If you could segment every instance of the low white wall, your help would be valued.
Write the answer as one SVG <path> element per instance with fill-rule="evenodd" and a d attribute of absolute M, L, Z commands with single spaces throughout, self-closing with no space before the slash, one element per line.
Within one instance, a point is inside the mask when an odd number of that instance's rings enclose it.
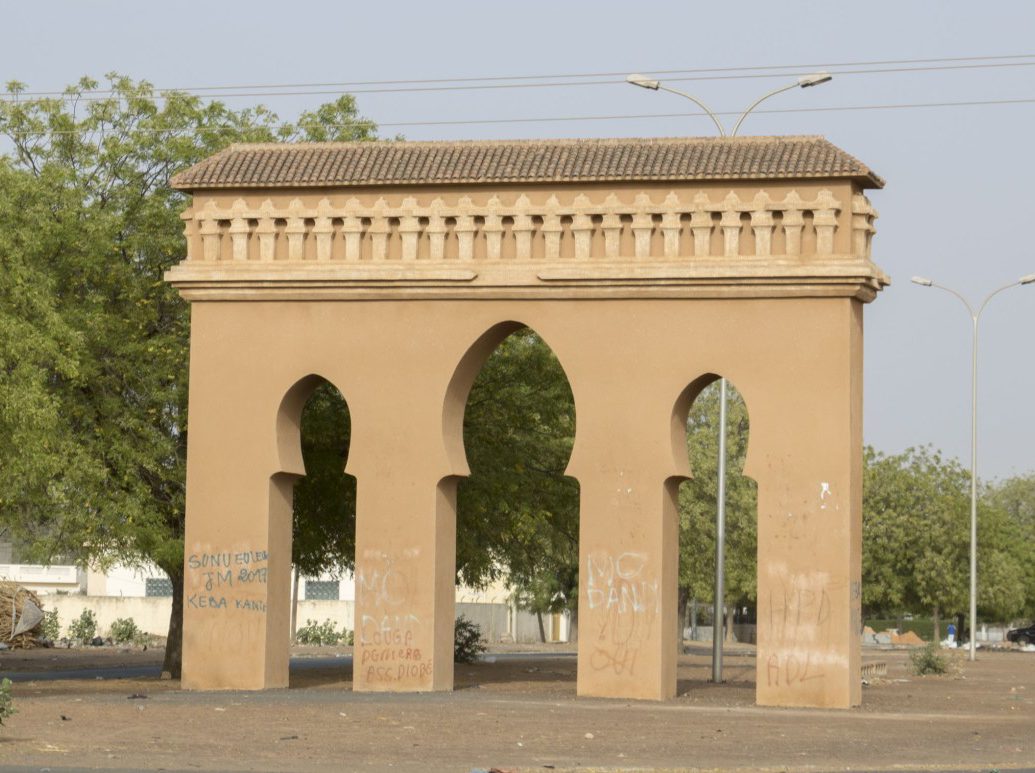
<path fill-rule="evenodd" d="M 97 620 L 97 635 L 107 637 L 113 620 L 130 617 L 141 631 L 160 636 L 167 635 L 171 606 L 171 597 L 131 597 L 90 596 L 78 595 L 49 595 L 41 599 L 45 611 L 57 609 L 62 636 L 67 635 L 69 624 L 80 616 L 84 609 L 92 610 Z M 515 611 L 507 604 L 477 603 L 456 603 L 456 616 L 462 615 L 480 626 L 484 637 L 490 644 L 508 640 L 520 643 L 536 643 L 540 641 L 538 624 L 534 614 L 523 611 Z M 321 624 L 328 619 L 334 622 L 336 628 L 355 629 L 355 606 L 353 601 L 315 600 L 299 600 L 297 614 L 297 627 L 303 627 L 309 619 Z M 549 615 L 543 618 L 549 635 Z"/>
<path fill-rule="evenodd" d="M 527 611 L 519 610 L 513 616 L 513 641 L 517 643 L 538 643 L 542 641 L 540 634 L 539 622 L 535 614 Z M 543 631 L 547 642 L 567 642 L 570 636 L 570 620 L 567 614 L 558 615 L 556 620 L 553 614 L 548 613 L 543 615 Z"/>
<path fill-rule="evenodd" d="M 49 595 L 40 599 L 45 611 L 57 609 L 62 636 L 67 635 L 69 625 L 81 615 L 84 609 L 91 609 L 97 620 L 97 635 L 106 637 L 114 620 L 121 618 L 131 618 L 140 630 L 147 633 L 163 636 L 167 635 L 171 610 L 171 597 L 97 597 L 81 595 Z"/>
<path fill-rule="evenodd" d="M 756 644 L 757 628 L 756 624 L 739 624 L 735 623 L 733 626 L 733 641 L 741 643 Z M 713 635 L 713 629 L 711 625 L 698 625 L 697 631 L 696 641 L 712 641 Z M 688 627 L 684 629 L 684 638 L 688 640 L 694 640 L 690 627 Z"/>
<path fill-rule="evenodd" d="M 53 565 L 49 566 L 22 564 L 0 564 L 0 579 L 8 580 L 17 583 L 38 594 L 50 594 L 60 591 L 75 593 L 79 591 L 80 585 L 79 572 L 75 566 L 63 565 Z"/>
<path fill-rule="evenodd" d="M 305 626 L 310 619 L 320 624 L 330 619 L 340 631 L 342 627 L 354 631 L 354 601 L 350 600 L 305 600 L 299 599 L 297 610 L 297 629 Z"/>
<path fill-rule="evenodd" d="M 497 643 L 505 636 L 510 636 L 509 624 L 510 608 L 502 604 L 476 603 L 457 603 L 455 613 L 457 618 L 463 616 L 480 627 L 482 635 L 487 642 Z"/>

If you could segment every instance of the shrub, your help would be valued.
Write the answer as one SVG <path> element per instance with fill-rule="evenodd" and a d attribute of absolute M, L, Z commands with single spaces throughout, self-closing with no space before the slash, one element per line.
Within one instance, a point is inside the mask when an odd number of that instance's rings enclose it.
<path fill-rule="evenodd" d="M 84 609 L 79 618 L 71 623 L 69 627 L 69 639 L 83 643 L 89 642 L 96 636 L 97 628 L 97 622 L 94 613 L 88 609 Z"/>
<path fill-rule="evenodd" d="M 343 629 L 339 634 L 333 621 L 327 618 L 322 624 L 308 618 L 305 625 L 296 630 L 296 640 L 299 644 L 321 646 L 338 644 L 348 633 Z"/>
<path fill-rule="evenodd" d="M 5 677 L 0 683 L 0 727 L 5 723 L 3 722 L 17 712 L 13 705 L 13 699 L 11 693 L 11 680 Z"/>
<path fill-rule="evenodd" d="M 52 642 L 56 642 L 60 637 L 61 628 L 57 609 L 53 609 L 44 612 L 44 616 L 41 626 L 41 631 L 44 637 Z"/>
<path fill-rule="evenodd" d="M 135 622 L 132 618 L 119 618 L 112 622 L 109 634 L 113 642 L 117 644 L 137 643 L 143 640 L 144 636 L 143 632 L 138 628 Z"/>
<path fill-rule="evenodd" d="M 924 646 L 915 648 L 910 654 L 910 658 L 913 674 L 920 676 L 931 674 L 946 674 L 953 670 L 954 665 L 950 657 L 943 653 L 937 642 L 931 642 Z"/>
<path fill-rule="evenodd" d="M 350 630 L 344 629 L 341 638 L 341 643 L 350 646 L 354 646 L 354 632 Z"/>
<path fill-rule="evenodd" d="M 485 652 L 487 647 L 479 626 L 462 615 L 455 620 L 454 635 L 454 661 L 458 663 L 470 663 L 476 661 L 479 655 Z"/>

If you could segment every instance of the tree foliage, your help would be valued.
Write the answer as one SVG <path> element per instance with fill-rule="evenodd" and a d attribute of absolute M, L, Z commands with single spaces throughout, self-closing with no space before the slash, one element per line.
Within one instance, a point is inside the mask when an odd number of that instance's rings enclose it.
<path fill-rule="evenodd" d="M 0 158 L 0 273 L 0 436 L 5 440 L 0 451 L 0 535 L 21 536 L 21 531 L 35 531 L 34 523 L 40 512 L 54 506 L 56 501 L 72 498 L 75 488 L 62 473 L 78 457 L 76 445 L 69 439 L 59 397 L 51 386 L 55 383 L 72 384 L 81 383 L 78 351 L 83 337 L 61 316 L 54 292 L 54 278 L 42 263 L 54 250 L 49 203 L 38 195 L 36 181 L 31 173 L 14 167 L 7 158 Z"/>
<path fill-rule="evenodd" d="M 1029 618 L 1035 618 L 1035 472 L 994 483 L 987 487 L 983 495 L 991 506 L 1004 512 L 1009 520 L 1016 527 L 1016 536 L 1012 545 L 1012 552 L 1023 573 L 1024 602 L 1019 614 Z"/>
<path fill-rule="evenodd" d="M 962 613 L 969 607 L 970 475 L 955 459 L 946 459 L 930 447 L 911 448 L 898 455 L 884 455 L 868 447 L 865 454 L 863 544 L 863 605 L 868 611 L 893 612 L 922 608 L 935 609 L 944 614 Z M 1026 569 L 1023 554 L 1026 550 L 1030 561 L 1031 543 L 1025 548 L 1021 528 L 1006 509 L 996 504 L 994 497 L 982 496 L 978 504 L 978 613 L 992 619 L 1006 619 L 1024 609 Z"/>
<path fill-rule="evenodd" d="M 344 96 L 288 125 L 263 106 L 238 110 L 181 93 L 157 94 L 149 84 L 110 74 L 105 96 L 95 96 L 99 83 L 85 78 L 56 99 L 24 99 L 22 84 L 9 83 L 7 100 L 0 103 L 0 132 L 12 148 L 0 161 L 0 261 L 0 427 L 12 441 L 0 447 L 0 527 L 42 562 L 61 554 L 91 563 L 156 563 L 173 579 L 174 603 L 166 668 L 178 673 L 177 615 L 182 598 L 183 517 L 186 423 L 188 307 L 162 275 L 185 254 L 179 213 L 186 207 L 186 197 L 168 187 L 169 176 L 234 142 L 306 139 L 372 139 L 375 126 L 358 116 L 352 97 Z"/>

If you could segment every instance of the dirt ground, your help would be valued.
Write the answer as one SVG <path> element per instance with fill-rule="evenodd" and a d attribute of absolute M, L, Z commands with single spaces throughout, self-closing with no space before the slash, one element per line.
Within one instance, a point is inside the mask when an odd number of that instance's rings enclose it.
<path fill-rule="evenodd" d="M 348 649 L 299 648 L 294 655 L 320 658 L 293 668 L 290 689 L 259 692 L 184 693 L 176 682 L 150 678 L 41 679 L 14 683 L 16 713 L 0 731 L 0 768 L 320 771 L 404 769 L 424 771 L 521 770 L 668 770 L 725 769 L 804 770 L 985 770 L 1035 767 L 1035 654 L 1014 652 L 984 652 L 957 677 L 914 677 L 908 671 L 905 650 L 864 650 L 864 662 L 886 662 L 889 674 L 864 688 L 864 706 L 851 712 L 754 707 L 754 653 L 743 645 L 725 656 L 726 684 L 710 684 L 710 652 L 701 646 L 679 660 L 679 697 L 664 703 L 575 698 L 575 657 L 570 649 L 554 647 L 542 657 L 457 666 L 455 692 L 414 695 L 351 693 L 351 667 L 323 659 L 350 653 Z M 113 666 L 154 666 L 161 662 L 161 650 L 124 651 L 105 649 L 0 652 L 0 674 L 13 676 Z"/>

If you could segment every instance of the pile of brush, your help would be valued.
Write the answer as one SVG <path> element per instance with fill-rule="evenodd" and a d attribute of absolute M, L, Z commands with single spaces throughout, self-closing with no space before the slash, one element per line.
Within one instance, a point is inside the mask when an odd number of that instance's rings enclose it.
<path fill-rule="evenodd" d="M 39 598 L 31 591 L 13 582 L 0 580 L 0 641 L 12 649 L 23 648 L 27 649 L 42 646 L 42 630 L 43 614 Z"/>

